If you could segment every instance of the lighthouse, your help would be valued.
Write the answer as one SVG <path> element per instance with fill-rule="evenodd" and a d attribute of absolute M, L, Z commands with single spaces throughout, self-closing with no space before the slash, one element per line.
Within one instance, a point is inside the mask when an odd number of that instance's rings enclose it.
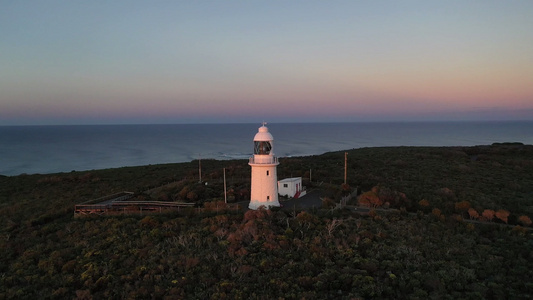
<path fill-rule="evenodd" d="M 251 209 L 258 209 L 261 205 L 268 209 L 270 207 L 279 207 L 277 184 L 277 165 L 279 164 L 278 160 L 273 151 L 273 137 L 269 132 L 265 122 L 262 124 L 254 138 L 254 152 L 253 157 L 250 157 L 249 164 L 251 167 L 251 195 L 249 207 Z"/>

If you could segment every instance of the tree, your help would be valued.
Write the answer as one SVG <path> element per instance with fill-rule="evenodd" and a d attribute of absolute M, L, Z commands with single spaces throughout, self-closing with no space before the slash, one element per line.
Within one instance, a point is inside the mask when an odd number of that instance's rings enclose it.
<path fill-rule="evenodd" d="M 344 182 L 341 186 L 343 192 L 346 192 L 344 193 L 348 194 L 351 192 L 351 188 L 350 185 L 349 185 L 345 183 Z"/>
<path fill-rule="evenodd" d="M 338 219 L 334 219 L 330 221 L 327 221 L 326 225 L 326 229 L 328 233 L 328 236 L 331 237 L 335 229 L 343 223 L 343 221 Z"/>
<path fill-rule="evenodd" d="M 383 202 L 379 197 L 378 195 L 379 191 L 379 187 L 373 187 L 371 191 L 368 191 L 360 195 L 358 200 L 359 204 L 359 205 L 371 207 L 377 207 L 382 206 Z"/>
<path fill-rule="evenodd" d="M 189 191 L 187 194 L 187 199 L 190 201 L 194 201 L 198 199 L 198 195 L 193 191 Z"/>
<path fill-rule="evenodd" d="M 439 191 L 441 195 L 449 199 L 455 199 L 456 197 L 454 191 L 446 187 L 442 188 Z"/>
<path fill-rule="evenodd" d="M 430 204 L 428 200 L 424 199 L 423 199 L 418 202 L 419 208 L 421 213 L 428 213 L 430 210 Z"/>
<path fill-rule="evenodd" d="M 331 208 L 335 207 L 336 203 L 335 205 L 335 201 L 328 197 L 324 197 L 322 200 L 322 208 L 328 209 Z"/>
<path fill-rule="evenodd" d="M 482 213 L 483 219 L 490 222 L 493 220 L 495 214 L 494 210 L 489 209 L 485 209 Z"/>
<path fill-rule="evenodd" d="M 523 215 L 518 218 L 518 222 L 522 223 L 525 226 L 530 226 L 532 223 L 531 219 L 528 216 L 524 215 Z"/>
<path fill-rule="evenodd" d="M 420 200 L 418 204 L 422 207 L 425 208 L 429 206 L 430 205 L 428 200 L 424 199 L 423 199 L 421 200 Z"/>
<path fill-rule="evenodd" d="M 462 201 L 460 202 L 456 202 L 455 205 L 455 210 L 461 214 L 467 212 L 471 206 L 469 202 L 467 201 Z"/>
<path fill-rule="evenodd" d="M 296 217 L 296 219 L 301 227 L 303 227 L 307 229 L 311 229 L 315 227 L 319 220 L 316 216 L 305 211 L 301 211 Z"/>
<path fill-rule="evenodd" d="M 473 208 L 469 208 L 468 211 L 468 213 L 470 217 L 470 219 L 479 219 L 479 213 Z"/>
<path fill-rule="evenodd" d="M 185 199 L 187 198 L 187 194 L 188 194 L 190 190 L 188 186 L 186 186 L 181 189 L 181 190 L 178 194 L 179 198 L 181 199 Z"/>
<path fill-rule="evenodd" d="M 500 209 L 499 210 L 495 212 L 495 216 L 499 219 L 507 224 L 508 222 L 508 218 L 510 214 L 510 212 L 506 210 Z"/>

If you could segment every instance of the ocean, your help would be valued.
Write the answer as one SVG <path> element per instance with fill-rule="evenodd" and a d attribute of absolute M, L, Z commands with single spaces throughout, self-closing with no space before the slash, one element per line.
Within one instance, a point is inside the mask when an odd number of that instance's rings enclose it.
<path fill-rule="evenodd" d="M 0 126 L 0 174 L 9 176 L 23 174 L 40 174 L 154 164 L 184 162 L 188 162 L 195 159 L 247 159 L 253 152 L 253 138 L 261 124 L 193 124 L 157 125 L 86 125 L 64 126 Z M 522 122 L 409 122 L 387 123 L 276 123 L 267 125 L 274 138 L 274 151 L 277 156 L 282 157 L 313 155 L 333 151 L 367 147 L 398 146 L 462 146 L 485 145 L 497 142 L 521 142 L 525 144 L 533 144 L 533 120 Z"/>

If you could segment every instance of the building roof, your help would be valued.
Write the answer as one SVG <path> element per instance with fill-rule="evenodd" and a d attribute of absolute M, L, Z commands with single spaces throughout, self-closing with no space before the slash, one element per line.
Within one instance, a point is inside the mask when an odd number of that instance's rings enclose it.
<path fill-rule="evenodd" d="M 255 141 L 272 141 L 274 140 L 273 136 L 269 133 L 268 128 L 264 125 L 260 127 L 259 126 L 258 133 L 255 135 L 254 140 Z"/>
<path fill-rule="evenodd" d="M 286 178 L 278 181 L 281 182 L 292 182 L 301 180 L 301 177 L 294 177 L 290 178 Z"/>

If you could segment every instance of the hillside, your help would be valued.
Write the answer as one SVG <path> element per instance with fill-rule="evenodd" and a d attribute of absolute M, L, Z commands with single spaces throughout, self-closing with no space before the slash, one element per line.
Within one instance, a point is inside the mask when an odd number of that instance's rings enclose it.
<path fill-rule="evenodd" d="M 403 298 L 530 298 L 533 288 L 533 238 L 524 221 L 533 217 L 533 147 L 516 144 L 469 147 L 410 147 L 354 149 L 348 151 L 348 185 L 343 185 L 345 151 L 307 157 L 281 158 L 278 170 L 278 178 L 302 176 L 308 189 L 319 191 L 325 199 L 324 208 L 307 211 L 287 210 L 264 211 L 224 210 L 222 174 L 226 168 L 229 202 L 248 201 L 250 168 L 245 160 L 229 161 L 202 160 L 202 183 L 198 183 L 198 162 L 147 166 L 55 174 L 0 177 L 1 248 L 0 273 L 0 298 L 114 298 L 266 299 L 277 298 L 295 299 Z M 168 214 L 138 215 L 92 218 L 73 218 L 73 204 L 126 190 L 135 192 L 141 200 L 190 201 L 205 209 L 191 208 Z M 397 209 L 378 209 L 364 216 L 348 209 L 333 210 L 327 207 L 355 188 L 373 201 L 370 205 Z M 507 218 L 480 219 L 482 223 L 467 222 L 470 208 L 481 214 L 486 210 L 509 212 Z"/>

